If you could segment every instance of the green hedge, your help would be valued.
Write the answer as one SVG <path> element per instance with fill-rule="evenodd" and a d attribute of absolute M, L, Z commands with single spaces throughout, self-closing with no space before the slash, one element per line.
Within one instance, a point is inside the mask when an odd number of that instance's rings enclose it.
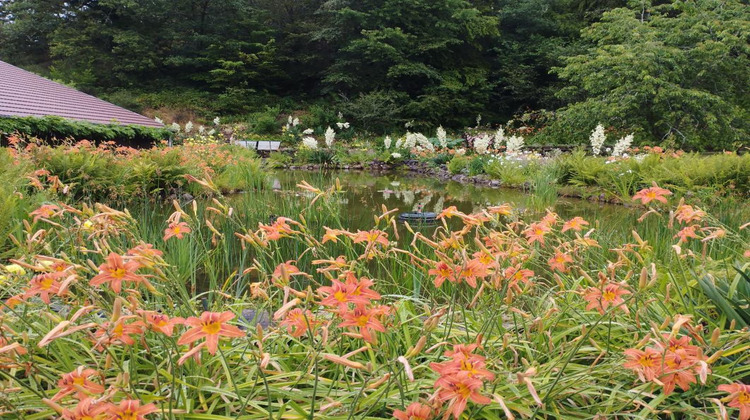
<path fill-rule="evenodd" d="M 100 141 L 114 141 L 126 145 L 150 145 L 161 140 L 167 139 L 172 135 L 168 129 L 153 128 L 134 125 L 100 124 L 68 120 L 63 118 L 49 116 L 51 117 L 0 117 L 0 139 L 4 139 L 9 136 L 16 133 L 48 140 L 65 139 Z"/>

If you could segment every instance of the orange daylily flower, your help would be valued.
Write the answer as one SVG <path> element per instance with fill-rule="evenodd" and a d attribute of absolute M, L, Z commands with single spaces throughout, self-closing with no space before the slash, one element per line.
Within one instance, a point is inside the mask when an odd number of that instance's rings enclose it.
<path fill-rule="evenodd" d="M 34 277 L 30 280 L 29 287 L 23 295 L 23 300 L 35 295 L 39 295 L 43 302 L 47 304 L 51 303 L 50 294 L 59 294 L 61 289 L 61 283 L 56 280 L 57 276 L 56 273 L 44 273 L 46 274 L 41 274 Z"/>
<path fill-rule="evenodd" d="M 743 384 L 738 382 L 738 383 L 718 385 L 718 390 L 731 394 L 728 396 L 729 402 L 728 406 L 739 409 L 739 420 L 750 420 L 750 385 Z"/>
<path fill-rule="evenodd" d="M 574 217 L 563 224 L 561 231 L 563 233 L 569 230 L 573 230 L 579 232 L 583 229 L 583 227 L 590 225 L 586 220 L 581 217 Z"/>
<path fill-rule="evenodd" d="M 280 325 L 287 328 L 287 333 L 294 337 L 300 337 L 306 333 L 309 330 L 314 332 L 315 328 L 318 324 L 314 317 L 313 313 L 309 310 L 303 310 L 300 308 L 295 308 L 287 313 L 285 319 L 280 322 Z"/>
<path fill-rule="evenodd" d="M 459 270 L 457 277 L 457 282 L 465 281 L 468 284 L 473 288 L 477 288 L 477 279 L 486 277 L 487 273 L 486 268 L 482 264 L 475 260 L 470 260 L 463 265 Z"/>
<path fill-rule="evenodd" d="M 407 407 L 405 411 L 399 410 L 394 410 L 393 417 L 397 420 L 429 420 L 433 418 L 432 415 L 433 409 L 429 406 L 417 402 L 413 402 Z"/>
<path fill-rule="evenodd" d="M 672 192 L 666 189 L 658 187 L 654 182 L 654 186 L 640 190 L 633 197 L 633 201 L 640 200 L 644 205 L 654 201 L 658 201 L 667 204 L 667 196 L 672 195 Z"/>
<path fill-rule="evenodd" d="M 568 271 L 568 269 L 565 264 L 573 262 L 573 258 L 569 254 L 559 251 L 561 250 L 556 250 L 555 255 L 551 257 L 548 261 L 548 263 L 551 269 L 560 271 L 564 273 Z"/>
<path fill-rule="evenodd" d="M 221 337 L 244 337 L 245 333 L 235 326 L 225 324 L 235 317 L 234 313 L 227 311 L 222 313 L 205 311 L 198 317 L 191 317 L 185 320 L 184 324 L 193 328 L 183 334 L 179 339 L 177 343 L 179 345 L 189 344 L 201 339 L 205 338 L 209 353 L 213 355 L 218 349 L 218 342 Z"/>
<path fill-rule="evenodd" d="M 91 395 L 98 394 L 102 394 L 105 390 L 104 386 L 87 379 L 99 373 L 95 370 L 84 366 L 80 366 L 72 372 L 64 374 L 58 382 L 59 391 L 52 397 L 51 401 L 58 401 L 67 395 L 73 394 L 77 399 L 82 400 Z"/>
<path fill-rule="evenodd" d="M 696 207 L 680 203 L 675 212 L 675 217 L 680 223 L 685 224 L 702 221 L 706 214 L 705 212 Z"/>
<path fill-rule="evenodd" d="M 175 236 L 178 239 L 183 239 L 184 235 L 188 234 L 192 231 L 187 223 L 182 221 L 180 222 L 176 222 L 170 223 L 164 232 L 163 240 L 166 241 Z"/>
<path fill-rule="evenodd" d="M 359 304 L 354 308 L 356 309 L 343 311 L 342 316 L 344 321 L 338 325 L 342 327 L 358 328 L 360 333 L 365 341 L 369 342 L 373 342 L 374 340 L 371 330 L 382 332 L 386 332 L 385 328 L 377 318 L 383 311 L 372 308 L 368 308 L 364 305 Z"/>
<path fill-rule="evenodd" d="M 678 245 L 686 242 L 690 239 L 697 239 L 698 237 L 696 231 L 699 227 L 698 225 L 691 225 L 683 228 L 674 236 L 675 238 L 679 237 Z"/>
<path fill-rule="evenodd" d="M 266 225 L 259 223 L 259 227 L 264 236 L 266 240 L 274 241 L 278 240 L 290 234 L 295 232 L 288 223 L 292 221 L 292 220 L 285 217 L 279 217 L 270 225 Z"/>
<path fill-rule="evenodd" d="M 99 403 L 95 400 L 91 398 L 87 398 L 80 401 L 73 410 L 65 409 L 61 412 L 63 420 L 104 420 L 109 416 L 106 412 L 108 408 L 108 404 Z"/>
<path fill-rule="evenodd" d="M 359 231 L 354 235 L 353 242 L 358 243 L 366 242 L 368 245 L 373 244 L 378 244 L 386 248 L 389 244 L 388 239 L 388 234 L 380 230 L 375 229 L 368 231 Z"/>
<path fill-rule="evenodd" d="M 30 213 L 29 216 L 33 216 L 33 223 L 41 219 L 48 219 L 56 215 L 61 209 L 59 206 L 52 204 L 45 204 Z"/>
<path fill-rule="evenodd" d="M 659 373 L 663 353 L 653 348 L 649 347 L 644 350 L 640 350 L 632 348 L 624 350 L 627 360 L 623 365 L 625 368 L 633 370 L 639 377 L 644 382 L 653 380 Z"/>
<path fill-rule="evenodd" d="M 464 375 L 451 375 L 438 378 L 434 386 L 438 388 L 437 400 L 444 402 L 448 401 L 448 412 L 452 414 L 457 420 L 465 410 L 469 400 L 478 404 L 489 404 L 491 399 L 478 393 L 482 386 L 482 380 L 475 378 L 471 378 Z"/>
<path fill-rule="evenodd" d="M 588 303 L 586 310 L 596 309 L 602 316 L 610 306 L 614 307 L 618 307 L 628 314 L 629 312 L 628 308 L 623 304 L 625 300 L 621 297 L 632 293 L 626 289 L 626 284 L 620 283 L 609 282 L 603 284 L 599 287 L 591 287 L 585 291 L 584 298 Z"/>
<path fill-rule="evenodd" d="M 447 263 L 442 261 L 437 261 L 439 262 L 435 262 L 435 267 L 429 270 L 428 273 L 430 275 L 435 275 L 434 282 L 435 287 L 439 288 L 443 284 L 445 280 L 455 283 L 456 281 L 457 269 L 453 267 Z"/>
<path fill-rule="evenodd" d="M 143 334 L 144 323 L 141 321 L 135 321 L 128 324 L 124 322 L 136 316 L 124 316 L 113 322 L 105 322 L 100 329 L 95 332 L 95 336 L 98 340 L 95 346 L 98 350 L 102 350 L 104 344 L 109 345 L 119 343 L 130 345 L 135 344 L 135 339 L 131 335 L 139 336 Z"/>
<path fill-rule="evenodd" d="M 141 402 L 137 400 L 122 400 L 118 405 L 110 404 L 105 411 L 110 415 L 110 420 L 146 420 L 146 416 L 160 410 L 152 403 L 141 406 Z"/>
<path fill-rule="evenodd" d="M 487 210 L 489 213 L 494 214 L 505 216 L 511 215 L 512 211 L 512 207 L 508 204 L 503 204 L 501 205 L 488 207 Z"/>
<path fill-rule="evenodd" d="M 327 242 L 331 242 L 338 243 L 338 237 L 341 235 L 346 235 L 350 234 L 347 230 L 333 229 L 324 226 L 326 232 L 322 238 L 322 242 L 320 242 L 324 244 Z"/>
<path fill-rule="evenodd" d="M 523 233 L 527 239 L 529 244 L 533 244 L 534 242 L 538 242 L 543 245 L 544 243 L 544 237 L 546 233 L 550 232 L 550 228 L 548 224 L 543 222 L 539 222 L 535 223 L 532 223 Z"/>
<path fill-rule="evenodd" d="M 121 256 L 115 253 L 110 253 L 105 263 L 99 266 L 100 273 L 89 281 L 92 286 L 97 286 L 108 282 L 115 293 L 120 293 L 123 282 L 143 283 L 150 287 L 150 283 L 143 277 L 134 273 L 139 267 L 138 261 L 131 261 L 125 262 Z"/>
<path fill-rule="evenodd" d="M 180 317 L 176 317 L 170 318 L 166 315 L 155 311 L 146 311 L 142 310 L 137 312 L 142 315 L 148 328 L 152 330 L 160 332 L 171 337 L 175 326 L 183 324 L 184 319 Z"/>

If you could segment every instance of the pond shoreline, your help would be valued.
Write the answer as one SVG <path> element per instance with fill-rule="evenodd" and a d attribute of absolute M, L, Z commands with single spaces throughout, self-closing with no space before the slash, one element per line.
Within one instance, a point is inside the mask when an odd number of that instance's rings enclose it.
<path fill-rule="evenodd" d="M 366 165 L 326 165 L 318 164 L 288 165 L 278 169 L 297 171 L 313 171 L 326 170 L 352 172 L 371 172 L 375 173 L 388 172 L 403 172 L 428 177 L 434 177 L 444 182 L 453 181 L 461 184 L 482 186 L 495 189 L 499 188 L 534 193 L 529 181 L 522 185 L 512 185 L 504 184 L 499 180 L 491 178 L 485 174 L 476 175 L 460 174 L 453 174 L 447 169 L 446 165 L 434 166 L 415 160 L 410 160 L 399 164 L 392 164 L 376 161 Z M 607 195 L 605 192 L 578 187 L 560 185 L 557 193 L 558 197 L 579 199 L 585 201 L 633 207 L 633 205 L 611 195 Z"/>

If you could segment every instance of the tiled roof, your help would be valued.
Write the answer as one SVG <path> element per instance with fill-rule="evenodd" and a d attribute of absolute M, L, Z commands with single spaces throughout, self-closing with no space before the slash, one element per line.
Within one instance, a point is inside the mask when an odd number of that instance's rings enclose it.
<path fill-rule="evenodd" d="M 4 62 L 0 60 L 0 116 L 15 116 L 19 117 L 34 116 L 38 117 L 49 116 L 58 116 L 68 119 L 103 124 L 136 125 L 152 127 L 163 127 L 163 125 L 149 118 L 71 88 L 52 81 Z"/>

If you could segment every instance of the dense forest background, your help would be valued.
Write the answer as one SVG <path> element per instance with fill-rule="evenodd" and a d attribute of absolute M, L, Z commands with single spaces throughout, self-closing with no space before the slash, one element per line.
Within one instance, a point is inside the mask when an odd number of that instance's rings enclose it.
<path fill-rule="evenodd" d="M 288 112 L 306 112 L 325 123 L 341 112 L 360 129 L 376 134 L 402 129 L 410 120 L 418 128 L 474 126 L 480 113 L 484 123 L 500 123 L 511 119 L 533 128 L 540 143 L 581 143 L 599 122 L 616 132 L 635 132 L 639 142 L 670 144 L 690 148 L 731 147 L 747 140 L 750 132 L 750 7 L 747 0 L 171 0 L 0 0 L 0 59 L 58 80 L 137 111 L 174 118 L 213 118 L 216 114 L 257 125 L 258 131 L 278 129 L 268 121 Z"/>

